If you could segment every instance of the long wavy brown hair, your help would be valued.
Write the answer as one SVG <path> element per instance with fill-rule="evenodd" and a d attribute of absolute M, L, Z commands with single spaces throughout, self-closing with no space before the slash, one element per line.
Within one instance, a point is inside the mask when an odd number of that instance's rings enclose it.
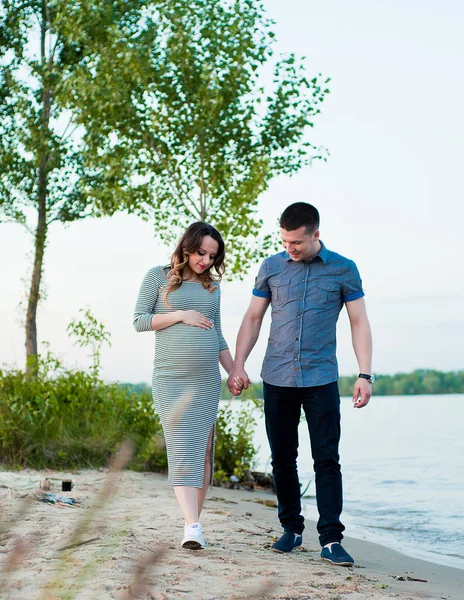
<path fill-rule="evenodd" d="M 203 222 L 195 222 L 189 226 L 181 238 L 171 258 L 171 262 L 170 267 L 166 275 L 168 280 L 168 284 L 164 293 L 164 301 L 167 306 L 171 306 L 168 300 L 168 294 L 177 289 L 181 286 L 186 271 L 190 270 L 188 264 L 189 256 L 199 250 L 204 236 L 209 236 L 218 242 L 218 250 L 212 266 L 198 276 L 198 280 L 202 283 L 203 287 L 211 293 L 216 290 L 224 272 L 225 245 L 222 237 L 218 231 L 211 225 Z"/>

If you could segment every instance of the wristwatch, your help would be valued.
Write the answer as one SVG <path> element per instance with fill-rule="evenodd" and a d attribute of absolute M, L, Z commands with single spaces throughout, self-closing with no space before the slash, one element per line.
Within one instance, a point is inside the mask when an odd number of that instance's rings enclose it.
<path fill-rule="evenodd" d="M 375 378 L 374 374 L 369 374 L 361 373 L 357 376 L 360 378 L 366 379 L 369 383 L 373 384 L 375 380 Z"/>

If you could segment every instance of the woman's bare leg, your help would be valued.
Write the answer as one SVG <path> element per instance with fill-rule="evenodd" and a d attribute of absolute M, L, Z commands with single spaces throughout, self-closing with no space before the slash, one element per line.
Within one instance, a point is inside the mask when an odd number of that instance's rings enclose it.
<path fill-rule="evenodd" d="M 212 463 L 211 456 L 212 452 L 212 448 L 213 434 L 214 428 L 212 428 L 210 434 L 207 445 L 205 455 L 203 487 L 202 489 L 197 489 L 197 496 L 198 516 L 200 516 L 211 479 Z"/>
<path fill-rule="evenodd" d="M 186 524 L 187 525 L 198 522 L 199 517 L 198 494 L 198 488 L 186 486 L 173 486 L 174 492 Z"/>

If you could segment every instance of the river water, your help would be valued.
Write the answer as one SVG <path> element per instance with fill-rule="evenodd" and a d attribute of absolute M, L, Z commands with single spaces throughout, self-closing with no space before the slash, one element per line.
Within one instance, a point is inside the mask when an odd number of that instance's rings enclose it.
<path fill-rule="evenodd" d="M 381 543 L 407 554 L 464 569 L 464 414 L 464 395 L 410 396 L 373 397 L 368 407 L 354 410 L 350 398 L 342 398 L 342 439 L 340 449 L 344 486 L 344 510 L 342 518 L 348 535 Z M 304 514 L 311 519 L 317 519 L 313 471 L 306 422 L 300 422 L 300 445 L 298 467 L 302 490 L 309 484 L 307 493 L 310 497 L 304 499 Z M 256 410 L 257 422 L 254 441 L 259 448 L 256 470 L 270 471 L 270 457 L 262 415 Z M 233 401 L 234 410 L 239 409 L 240 403 Z"/>

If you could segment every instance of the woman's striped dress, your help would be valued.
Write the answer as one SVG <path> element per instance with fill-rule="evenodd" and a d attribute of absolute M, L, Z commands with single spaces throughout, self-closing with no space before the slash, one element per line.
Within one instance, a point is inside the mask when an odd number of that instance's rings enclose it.
<path fill-rule="evenodd" d="M 184 281 L 180 288 L 170 293 L 168 299 L 171 307 L 166 306 L 163 296 L 167 281 L 166 275 L 168 268 L 154 267 L 148 271 L 141 286 L 134 314 L 134 326 L 137 332 L 151 331 L 151 319 L 154 314 L 163 314 L 178 310 L 195 310 L 202 313 L 214 323 L 214 328 L 207 330 L 180 323 L 155 332 L 156 344 L 152 388 L 154 402 L 162 424 L 168 456 L 168 486 L 182 486 L 203 487 L 205 455 L 209 435 L 216 422 L 221 385 L 221 379 L 218 360 L 219 352 L 227 348 L 221 329 L 220 312 L 220 293 L 219 288 L 210 294 L 200 283 Z M 214 473 L 214 435 L 213 431 L 212 464 Z"/>

